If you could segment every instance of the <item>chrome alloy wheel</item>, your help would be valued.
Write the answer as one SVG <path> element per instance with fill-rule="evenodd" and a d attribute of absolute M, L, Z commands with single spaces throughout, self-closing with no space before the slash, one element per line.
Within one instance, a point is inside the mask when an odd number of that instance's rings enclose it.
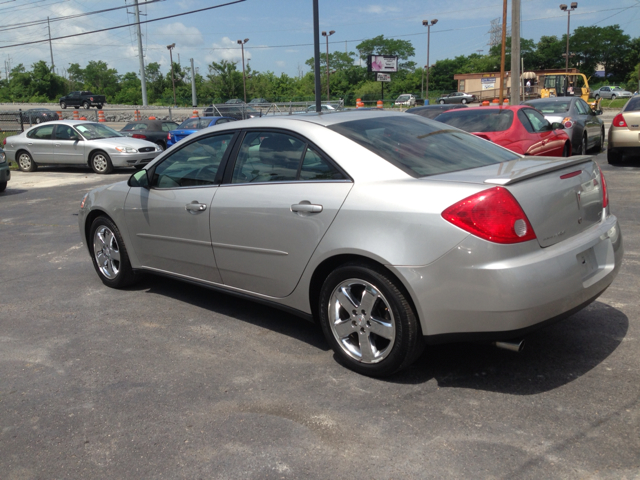
<path fill-rule="evenodd" d="M 395 320 L 389 303 L 379 290 L 369 282 L 359 279 L 348 279 L 339 284 L 332 293 L 328 310 L 330 317 L 330 327 L 334 336 L 345 353 L 356 360 L 363 363 L 372 364 L 382 361 L 390 354 L 394 344 L 396 333 Z"/>
<path fill-rule="evenodd" d="M 19 157 L 18 159 L 18 163 L 21 169 L 26 171 L 32 168 L 32 159 L 30 155 L 26 153 L 22 153 Z"/>
<path fill-rule="evenodd" d="M 120 270 L 121 260 L 120 249 L 114 234 L 107 226 L 101 225 L 95 232 L 93 240 L 93 246 L 96 263 L 102 275 L 111 280 L 117 277 Z"/>
<path fill-rule="evenodd" d="M 95 171 L 99 173 L 103 173 L 107 171 L 108 167 L 108 160 L 105 155 L 101 153 L 98 153 L 93 156 L 92 160 L 93 166 Z"/>

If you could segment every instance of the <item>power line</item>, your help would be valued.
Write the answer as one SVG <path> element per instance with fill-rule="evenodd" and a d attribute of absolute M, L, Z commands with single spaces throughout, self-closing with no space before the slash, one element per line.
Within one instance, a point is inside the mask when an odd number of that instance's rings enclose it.
<path fill-rule="evenodd" d="M 139 22 L 141 24 L 155 22 L 168 19 L 191 14 L 214 9 L 243 2 L 247 0 L 235 0 L 227 3 L 218 5 L 195 10 L 172 15 Z M 128 24 L 86 32 L 53 38 L 50 40 L 59 40 L 92 34 L 128 27 L 137 24 Z M 48 38 L 43 40 L 38 40 L 3 46 L 0 46 L 0 49 L 3 49 L 32 44 L 47 42 Z"/>

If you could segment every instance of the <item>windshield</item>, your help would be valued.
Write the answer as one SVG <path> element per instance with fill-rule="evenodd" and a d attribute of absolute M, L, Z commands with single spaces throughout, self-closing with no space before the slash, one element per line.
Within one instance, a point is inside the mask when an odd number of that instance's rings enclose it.
<path fill-rule="evenodd" d="M 615 91 L 622 91 L 622 88 L 620 87 L 614 87 L 610 90 Z"/>
<path fill-rule="evenodd" d="M 410 115 L 406 117 L 389 117 L 365 119 L 336 124 L 328 127 L 373 152 L 415 178 L 474 168 L 520 158 L 519 156 L 492 143 L 458 130 L 442 128 L 442 125 L 418 116 Z"/>
<path fill-rule="evenodd" d="M 73 125 L 87 140 L 91 140 L 105 138 L 118 137 L 122 137 L 123 135 L 107 126 L 96 123 L 84 123 Z"/>
<path fill-rule="evenodd" d="M 397 101 L 405 101 L 409 99 L 411 97 L 408 95 L 402 95 L 398 97 Z"/>
<path fill-rule="evenodd" d="M 564 113 L 569 111 L 570 105 L 570 100 L 568 101 L 552 101 L 542 102 L 544 101 L 528 102 L 524 104 L 534 107 L 545 114 Z"/>
<path fill-rule="evenodd" d="M 640 96 L 637 96 L 630 99 L 624 109 L 625 112 L 633 112 L 640 111 Z"/>
<path fill-rule="evenodd" d="M 513 121 L 513 112 L 510 110 L 486 109 L 475 109 L 465 109 L 446 112 L 436 117 L 437 121 L 442 122 L 468 132 L 495 132 L 507 130 L 511 125 Z"/>

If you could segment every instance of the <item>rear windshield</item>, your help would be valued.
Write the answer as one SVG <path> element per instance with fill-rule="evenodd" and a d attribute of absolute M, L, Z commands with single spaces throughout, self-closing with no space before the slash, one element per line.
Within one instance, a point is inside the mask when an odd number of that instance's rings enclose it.
<path fill-rule="evenodd" d="M 570 105 L 570 100 L 568 101 L 562 101 L 532 102 L 524 103 L 539 110 L 544 114 L 561 114 L 569 111 Z"/>
<path fill-rule="evenodd" d="M 388 117 L 357 120 L 333 125 L 328 128 L 348 138 L 383 158 L 415 178 L 474 168 L 520 158 L 519 156 L 492 143 L 458 130 L 450 129 L 443 129 L 442 125 L 415 115 L 408 115 L 404 117 Z"/>
<path fill-rule="evenodd" d="M 635 111 L 640 111 L 640 96 L 635 96 L 630 99 L 624 109 L 624 111 L 628 112 Z"/>
<path fill-rule="evenodd" d="M 511 125 L 513 121 L 513 112 L 510 110 L 484 109 L 480 108 L 475 108 L 464 110 L 458 110 L 451 112 L 445 112 L 435 119 L 440 122 L 445 123 L 468 132 L 497 132 L 507 130 Z"/>

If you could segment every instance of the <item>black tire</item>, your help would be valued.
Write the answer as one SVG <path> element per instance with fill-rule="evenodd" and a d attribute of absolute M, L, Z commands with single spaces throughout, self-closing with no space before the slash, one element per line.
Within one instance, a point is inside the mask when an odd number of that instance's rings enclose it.
<path fill-rule="evenodd" d="M 92 262 L 97 273 L 103 283 L 112 288 L 124 288 L 136 282 L 139 278 L 132 269 L 126 248 L 124 242 L 117 226 L 108 218 L 104 216 L 99 216 L 93 222 L 90 228 L 89 235 L 87 240 L 91 254 Z"/>
<path fill-rule="evenodd" d="M 90 109 L 91 106 L 89 102 L 86 101 L 83 103 L 83 107 L 86 109 Z"/>
<path fill-rule="evenodd" d="M 616 151 L 612 149 L 608 149 L 607 152 L 607 160 L 609 164 L 614 165 L 618 165 L 622 163 L 622 153 Z"/>
<path fill-rule="evenodd" d="M 570 143 L 568 142 L 566 142 L 562 153 L 562 157 L 567 157 L 571 156 L 571 150 Z"/>
<path fill-rule="evenodd" d="M 60 105 L 61 109 L 66 109 L 67 107 L 67 106 L 66 102 L 60 102 Z"/>
<path fill-rule="evenodd" d="M 110 174 L 113 170 L 113 166 L 109 156 L 106 152 L 100 151 L 95 151 L 91 156 L 89 162 L 90 166 L 96 174 Z"/>
<path fill-rule="evenodd" d="M 40 124 L 42 120 L 38 117 L 36 117 L 34 123 L 36 124 Z"/>
<path fill-rule="evenodd" d="M 424 348 L 424 344 L 420 325 L 406 291 L 393 280 L 389 273 L 380 267 L 351 263 L 343 266 L 335 270 L 327 277 L 322 286 L 318 308 L 320 321 L 323 332 L 339 361 L 350 369 L 364 375 L 379 377 L 390 375 L 408 366 L 416 360 Z M 338 299 L 339 292 L 348 292 L 344 299 L 351 298 L 355 300 L 345 307 Z M 366 304 L 371 308 L 370 312 L 359 308 Z M 365 296 L 366 291 L 376 293 Z M 338 321 L 331 316 L 338 315 Z M 378 321 L 373 321 L 373 313 Z"/>
<path fill-rule="evenodd" d="M 445 104 L 445 101 L 444 100 L 440 100 L 439 103 L 441 104 Z"/>
<path fill-rule="evenodd" d="M 604 127 L 601 127 L 601 130 L 599 140 L 591 150 L 590 153 L 594 153 L 595 154 L 599 153 L 603 150 L 604 144 L 604 140 L 605 136 Z"/>
<path fill-rule="evenodd" d="M 5 191 L 7 186 L 7 182 L 0 182 L 0 193 Z"/>
<path fill-rule="evenodd" d="M 16 157 L 16 162 L 20 170 L 24 172 L 32 172 L 36 171 L 38 167 L 32 157 L 28 152 L 24 151 L 19 151 Z"/>
<path fill-rule="evenodd" d="M 467 100 L 463 98 L 461 101 L 462 104 L 466 104 L 467 102 Z"/>
<path fill-rule="evenodd" d="M 97 109 L 100 110 L 103 108 L 103 105 L 97 105 Z"/>
<path fill-rule="evenodd" d="M 616 99 L 616 95 L 614 93 L 611 97 L 611 99 L 612 101 Z"/>
<path fill-rule="evenodd" d="M 598 100 L 600 97 L 600 95 L 596 94 L 594 97 L 595 100 Z"/>
<path fill-rule="evenodd" d="M 585 132 L 581 138 L 580 153 L 578 154 L 582 155 L 586 155 L 587 153 L 587 148 L 588 142 L 586 133 Z"/>
<path fill-rule="evenodd" d="M 155 143 L 157 144 L 156 145 L 160 147 L 163 151 L 166 149 L 166 144 L 164 142 L 160 141 L 159 141 Z"/>
<path fill-rule="evenodd" d="M 144 165 L 135 165 L 133 166 L 136 171 L 138 171 L 144 168 Z"/>

